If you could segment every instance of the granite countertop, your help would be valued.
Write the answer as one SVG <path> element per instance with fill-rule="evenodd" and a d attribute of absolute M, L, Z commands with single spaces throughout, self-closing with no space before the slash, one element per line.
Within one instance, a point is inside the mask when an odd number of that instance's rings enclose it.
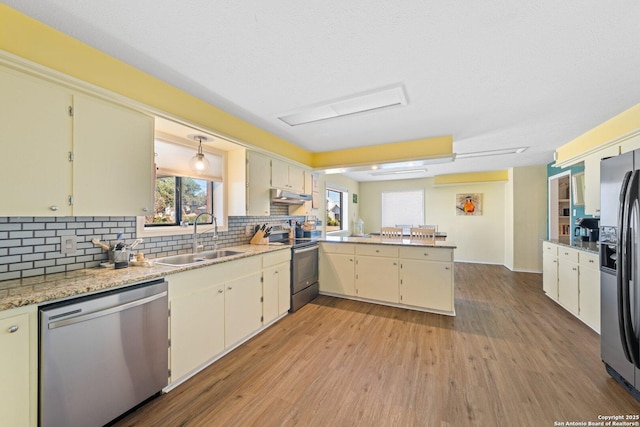
<path fill-rule="evenodd" d="M 575 242 L 569 242 L 562 240 L 554 239 L 545 240 L 547 242 L 584 251 L 599 254 L 599 242 L 585 242 L 581 241 Z"/>
<path fill-rule="evenodd" d="M 223 248 L 219 249 L 240 251 L 244 253 L 224 258 L 204 261 L 197 264 L 186 266 L 170 266 L 151 263 L 151 267 L 144 267 L 130 266 L 124 269 L 102 268 L 95 268 L 35 277 L 9 280 L 0 282 L 0 311 L 23 306 L 53 302 L 80 295 L 93 293 L 112 288 L 122 287 L 144 281 L 156 279 L 179 272 L 276 251 L 290 248 L 290 245 L 243 245 Z"/>
<path fill-rule="evenodd" d="M 440 241 L 436 240 L 432 245 L 417 241 L 412 241 L 408 238 L 397 239 L 389 238 L 382 238 L 379 236 L 372 236 L 370 237 L 363 237 L 331 236 L 318 240 L 322 242 L 339 243 L 353 243 L 376 244 L 407 246 L 430 247 L 454 249 L 457 247 L 454 242 Z"/>

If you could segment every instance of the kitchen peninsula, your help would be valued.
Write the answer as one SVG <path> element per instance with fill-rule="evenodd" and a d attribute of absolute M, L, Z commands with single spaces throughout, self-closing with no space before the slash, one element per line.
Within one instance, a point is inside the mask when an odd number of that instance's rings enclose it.
<path fill-rule="evenodd" d="M 451 242 L 439 241 L 428 243 L 410 240 L 409 238 L 394 239 L 373 237 L 327 237 L 320 242 L 319 271 L 320 293 L 326 295 L 454 316 L 454 274 L 453 251 L 457 246 Z"/>

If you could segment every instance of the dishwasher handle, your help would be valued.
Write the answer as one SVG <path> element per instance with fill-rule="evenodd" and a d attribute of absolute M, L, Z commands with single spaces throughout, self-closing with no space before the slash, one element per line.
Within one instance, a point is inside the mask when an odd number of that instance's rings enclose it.
<path fill-rule="evenodd" d="M 48 323 L 48 329 L 54 329 L 67 326 L 101 317 L 142 305 L 167 296 L 167 291 L 163 291 L 163 292 L 140 299 L 105 309 L 68 319 L 65 319 Z"/>

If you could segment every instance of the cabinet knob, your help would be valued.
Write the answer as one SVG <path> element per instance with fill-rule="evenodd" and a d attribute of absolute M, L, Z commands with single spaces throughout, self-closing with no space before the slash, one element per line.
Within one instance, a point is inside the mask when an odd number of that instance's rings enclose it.
<path fill-rule="evenodd" d="M 52 206 L 50 206 L 50 210 L 53 211 L 57 211 L 59 209 L 58 206 L 54 205 Z"/>
<path fill-rule="evenodd" d="M 572 268 L 573 271 L 577 271 L 577 268 L 575 267 Z"/>
<path fill-rule="evenodd" d="M 14 333 L 18 331 L 19 327 L 20 326 L 14 325 L 13 325 L 9 327 L 8 330 L 9 333 Z"/>
<path fill-rule="evenodd" d="M 589 263 L 594 263 L 594 260 L 589 260 Z"/>
<path fill-rule="evenodd" d="M 381 251 L 377 249 L 376 248 L 376 253 L 379 253 Z"/>
<path fill-rule="evenodd" d="M 224 292 L 224 290 L 223 289 L 219 289 L 218 292 L 220 294 Z"/>
<path fill-rule="evenodd" d="M 145 207 L 143 208 L 142 209 L 143 212 L 147 212 L 150 210 L 146 207 Z"/>
<path fill-rule="evenodd" d="M 228 290 L 232 290 L 232 286 L 228 286 L 227 290 L 228 288 Z"/>
<path fill-rule="evenodd" d="M 425 256 L 429 256 L 429 254 L 427 253 L 422 254 Z"/>
<path fill-rule="evenodd" d="M 450 267 L 446 266 L 448 267 L 445 267 L 445 270 L 450 270 Z"/>

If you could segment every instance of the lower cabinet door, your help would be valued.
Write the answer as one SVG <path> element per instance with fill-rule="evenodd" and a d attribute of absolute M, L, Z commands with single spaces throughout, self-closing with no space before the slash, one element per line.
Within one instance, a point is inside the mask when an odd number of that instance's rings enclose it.
<path fill-rule="evenodd" d="M 263 274 L 263 324 L 267 324 L 279 316 L 279 278 L 280 272 L 278 266 L 268 268 L 264 269 Z"/>
<path fill-rule="evenodd" d="M 400 287 L 401 303 L 409 305 L 448 312 L 453 311 L 453 271 L 450 263 L 442 262 L 434 262 L 402 259 L 401 272 L 401 282 Z"/>
<path fill-rule="evenodd" d="M 399 303 L 399 292 L 398 287 L 399 279 L 398 275 L 399 269 L 397 258 L 390 258 L 370 256 L 358 256 L 356 267 L 356 281 L 357 297 L 365 298 L 388 302 Z"/>
<path fill-rule="evenodd" d="M 278 305 L 279 315 L 285 314 L 290 310 L 291 302 L 290 268 L 290 264 L 288 263 L 280 264 L 278 272 Z"/>
<path fill-rule="evenodd" d="M 549 255 L 551 254 L 543 253 L 543 289 L 547 296 L 548 296 L 554 300 L 558 300 L 558 260 L 557 256 Z"/>
<path fill-rule="evenodd" d="M 177 298 L 173 299 L 171 303 L 171 370 L 171 382 L 177 380 L 224 350 L 225 346 L 224 323 L 225 300 L 224 285 L 220 285 Z"/>
<path fill-rule="evenodd" d="M 224 309 L 225 317 L 225 345 L 227 349 L 258 329 L 262 326 L 262 281 L 261 283 L 262 272 L 227 282 L 225 285 L 225 305 Z"/>
<path fill-rule="evenodd" d="M 24 314 L 0 320 L 0 425 L 23 426 L 35 425 L 35 420 L 31 420 L 30 403 L 30 345 L 29 314 Z"/>
<path fill-rule="evenodd" d="M 597 332 L 600 333 L 600 274 L 599 270 L 580 267 L 579 290 L 579 318 Z"/>
<path fill-rule="evenodd" d="M 578 264 L 563 259 L 559 259 L 558 276 L 558 302 L 573 314 L 577 316 L 579 315 L 579 289 L 578 285 L 579 281 Z"/>
<path fill-rule="evenodd" d="M 321 292 L 327 292 L 342 295 L 355 296 L 355 267 L 353 254 L 343 254 L 325 253 L 321 251 L 319 257 L 319 286 Z"/>

